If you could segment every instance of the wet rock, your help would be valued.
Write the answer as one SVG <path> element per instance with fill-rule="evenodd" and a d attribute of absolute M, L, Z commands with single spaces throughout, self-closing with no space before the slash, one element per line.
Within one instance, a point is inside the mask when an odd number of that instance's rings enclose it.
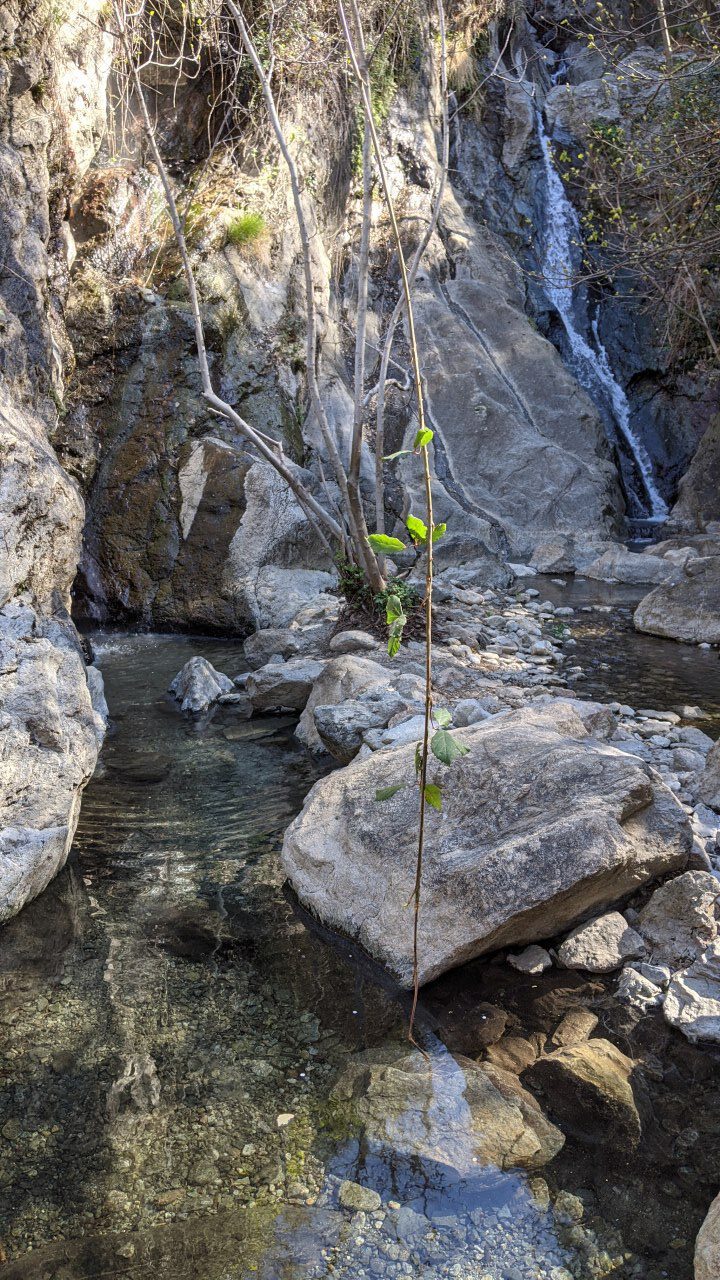
<path fill-rule="evenodd" d="M 443 1041 L 451 1052 L 469 1056 L 473 1056 L 500 1040 L 504 1034 L 508 1019 L 507 1012 L 488 1002 L 474 1000 L 469 996 L 460 995 L 453 998 L 452 1009 L 441 1008 L 438 1012 Z"/>
<path fill-rule="evenodd" d="M 720 1194 L 713 1201 L 704 1220 L 696 1239 L 694 1257 L 694 1280 L 716 1280 L 720 1273 Z"/>
<path fill-rule="evenodd" d="M 460 732 L 469 753 L 448 769 L 431 767 L 431 781 L 443 786 L 443 814 L 428 813 L 429 833 L 423 910 L 420 921 L 421 982 L 488 950 L 553 936 L 590 910 L 605 905 L 660 874 L 683 867 L 693 838 L 683 809 L 646 764 L 591 740 L 574 709 L 558 699 L 552 707 L 519 710 Z M 285 833 L 283 864 L 301 900 L 327 923 L 355 937 L 409 986 L 412 976 L 412 923 L 403 907 L 414 880 L 416 795 L 414 785 L 413 745 L 383 752 L 323 779 L 311 790 L 302 812 Z M 383 804 L 381 824 L 375 792 L 396 783 L 402 788 Z"/>
<path fill-rule="evenodd" d="M 631 1084 L 634 1062 L 607 1040 L 596 1038 L 577 1045 L 564 1047 L 540 1059 L 524 1073 L 523 1079 L 533 1089 L 540 1089 L 549 1111 L 556 1117 L 565 1132 L 585 1142 L 627 1151 L 636 1147 L 641 1137 L 641 1123 Z"/>
<path fill-rule="evenodd" d="M 720 1043 L 720 941 L 716 939 L 691 965 L 672 976 L 666 993 L 663 1009 L 666 1020 L 681 1031 L 693 1043 L 705 1042 Z"/>
<path fill-rule="evenodd" d="M 251 702 L 255 713 L 284 710 L 301 711 L 306 705 L 316 682 L 322 673 L 325 665 L 322 661 L 309 658 L 296 658 L 283 663 L 271 664 L 249 673 L 245 681 L 245 691 Z"/>
<path fill-rule="evenodd" d="M 540 974 L 552 966 L 552 958 L 544 948 L 536 945 L 531 945 L 518 954 L 510 954 L 507 958 L 508 964 L 520 972 L 531 974 Z"/>
<path fill-rule="evenodd" d="M 682 968 L 700 955 L 717 936 L 720 911 L 718 900 L 720 885 L 712 874 L 701 871 L 690 871 L 660 886 L 640 913 L 637 928 L 647 945 L 652 962 L 668 965 L 673 971 Z"/>
<path fill-rule="evenodd" d="M 589 1039 L 598 1024 L 598 1017 L 584 1006 L 578 1005 L 568 1011 L 561 1020 L 553 1032 L 548 1043 L 550 1049 L 556 1049 L 584 1042 Z"/>
<path fill-rule="evenodd" d="M 339 1202 L 341 1207 L 356 1212 L 373 1212 L 381 1208 L 382 1202 L 380 1195 L 370 1188 L 364 1187 L 357 1183 L 347 1180 L 342 1182 L 339 1191 Z"/>
<path fill-rule="evenodd" d="M 431 1055 L 428 1061 L 418 1051 L 407 1052 L 403 1046 L 387 1046 L 354 1056 L 334 1088 L 334 1095 L 351 1103 L 367 1142 L 393 1148 L 398 1154 L 445 1165 L 464 1175 L 474 1172 L 479 1164 L 492 1164 L 504 1169 L 516 1167 L 536 1169 L 548 1162 L 561 1148 L 565 1138 L 546 1118 L 533 1097 L 520 1084 L 516 1077 L 495 1067 L 477 1064 L 465 1058 L 456 1059 L 446 1052 Z M 436 1117 L 439 1097 L 443 1099 L 441 1122 Z"/>
<path fill-rule="evenodd" d="M 234 687 L 231 679 L 215 669 L 208 660 L 200 656 L 196 656 L 188 660 L 169 686 L 169 692 L 180 702 L 182 712 L 203 713 L 224 694 L 232 693 Z"/>
<path fill-rule="evenodd" d="M 645 950 L 643 939 L 629 926 L 624 917 L 617 912 L 611 912 L 580 926 L 569 935 L 558 950 L 558 962 L 562 967 L 600 973 L 612 972 L 629 959 L 641 956 Z"/>
<path fill-rule="evenodd" d="M 634 614 L 634 625 L 640 631 L 688 642 L 720 644 L 720 555 L 697 557 L 688 562 L 682 578 L 674 584 L 659 586 L 642 599 Z"/>
<path fill-rule="evenodd" d="M 495 1044 L 489 1046 L 486 1052 L 486 1062 L 512 1073 L 520 1074 L 535 1061 L 538 1055 L 537 1047 L 531 1041 L 519 1036 L 505 1036 Z"/>

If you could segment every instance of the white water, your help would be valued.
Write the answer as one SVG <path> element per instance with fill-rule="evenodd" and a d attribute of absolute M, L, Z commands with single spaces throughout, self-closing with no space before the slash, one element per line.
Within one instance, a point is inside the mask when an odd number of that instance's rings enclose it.
<path fill-rule="evenodd" d="M 572 355 L 574 370 L 579 380 L 586 389 L 599 395 L 610 412 L 635 464 L 635 471 L 644 491 L 634 495 L 640 507 L 642 518 L 660 522 L 667 517 L 668 509 L 656 485 L 650 458 L 643 444 L 632 431 L 629 403 L 625 392 L 613 373 L 608 354 L 599 337 L 596 320 L 592 326 L 595 348 L 586 340 L 578 327 L 573 304 L 573 250 L 576 258 L 582 238 L 578 217 L 566 194 L 563 184 L 555 166 L 550 140 L 538 110 L 538 131 L 546 176 L 547 200 L 544 245 L 543 279 L 547 295 L 559 314 L 566 332 Z"/>

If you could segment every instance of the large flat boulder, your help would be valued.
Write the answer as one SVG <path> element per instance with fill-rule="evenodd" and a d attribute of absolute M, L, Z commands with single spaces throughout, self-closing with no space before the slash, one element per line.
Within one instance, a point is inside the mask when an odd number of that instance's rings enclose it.
<path fill-rule="evenodd" d="M 694 557 L 689 561 L 681 578 L 674 583 L 660 585 L 643 598 L 634 613 L 634 626 L 641 631 L 686 642 L 720 644 L 720 555 Z"/>
<path fill-rule="evenodd" d="M 429 779 L 443 786 L 443 813 L 428 810 L 419 945 L 421 982 L 485 952 L 551 937 L 657 877 L 683 869 L 692 843 L 690 823 L 678 802 L 646 763 L 592 738 L 571 704 L 559 700 L 538 710 L 524 709 L 471 726 L 457 735 L 471 751 L 448 769 L 432 760 Z M 322 920 L 354 937 L 405 985 L 412 983 L 412 914 L 406 907 L 415 875 L 418 796 L 414 781 L 414 744 L 387 750 L 318 781 L 286 835 L 283 850 L 284 867 L 301 900 Z M 376 801 L 376 790 L 404 783 L 389 800 Z"/>

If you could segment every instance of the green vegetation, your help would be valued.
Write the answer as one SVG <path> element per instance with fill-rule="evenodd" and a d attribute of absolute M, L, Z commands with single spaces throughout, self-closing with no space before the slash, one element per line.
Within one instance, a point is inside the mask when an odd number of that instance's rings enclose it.
<path fill-rule="evenodd" d="M 226 243 L 239 248 L 257 243 L 266 233 L 266 224 L 263 215 L 257 212 L 248 211 L 237 216 L 228 225 L 226 231 Z"/>

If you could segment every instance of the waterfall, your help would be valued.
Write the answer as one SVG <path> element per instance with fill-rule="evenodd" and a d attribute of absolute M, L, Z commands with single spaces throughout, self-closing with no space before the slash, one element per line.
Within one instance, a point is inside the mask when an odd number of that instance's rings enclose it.
<path fill-rule="evenodd" d="M 582 235 L 577 214 L 567 195 L 553 158 L 550 138 L 546 131 L 541 111 L 537 110 L 538 131 L 546 180 L 546 201 L 542 273 L 546 294 L 558 312 L 566 333 L 571 353 L 571 366 L 581 384 L 608 412 L 629 455 L 625 479 L 628 496 L 638 506 L 635 515 L 647 522 L 661 522 L 667 518 L 668 508 L 657 487 L 650 458 L 642 442 L 632 430 L 629 402 L 624 390 L 613 373 L 608 353 L 600 340 L 596 320 L 590 325 L 593 345 L 584 337 L 576 313 L 573 285 L 573 258 L 582 243 Z"/>

